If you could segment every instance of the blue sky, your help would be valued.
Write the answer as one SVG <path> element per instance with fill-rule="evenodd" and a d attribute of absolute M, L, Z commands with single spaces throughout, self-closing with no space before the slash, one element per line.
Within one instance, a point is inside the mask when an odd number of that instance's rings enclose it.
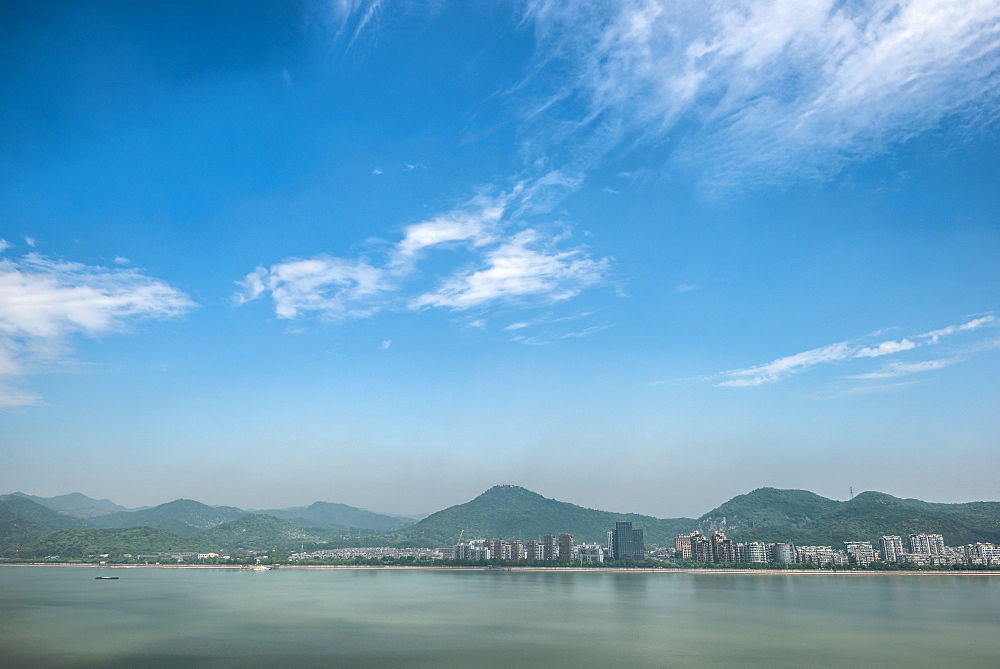
<path fill-rule="evenodd" d="M 852 488 L 941 501 L 997 499 L 1000 347 L 1000 182 L 997 130 L 1000 2 L 903 2 L 494 2 L 339 0 L 331 2 L 6 3 L 0 45 L 0 212 L 0 490 L 52 495 L 77 490 L 132 506 L 183 497 L 256 508 L 327 500 L 398 513 L 426 512 L 467 500 L 495 483 L 513 483 L 580 505 L 661 516 L 698 515 L 734 495 L 762 486 L 805 488 L 842 500 Z"/>

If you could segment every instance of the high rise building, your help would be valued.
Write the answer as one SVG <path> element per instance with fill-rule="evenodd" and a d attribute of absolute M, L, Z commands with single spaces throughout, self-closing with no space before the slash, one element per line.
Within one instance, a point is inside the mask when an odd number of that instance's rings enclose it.
<path fill-rule="evenodd" d="M 760 542 L 749 542 L 747 543 L 738 543 L 734 545 L 735 559 L 736 562 L 750 563 L 766 563 L 770 561 L 770 550 L 767 544 Z"/>
<path fill-rule="evenodd" d="M 525 559 L 525 554 L 523 545 L 520 540 L 515 540 L 510 542 L 509 548 L 510 550 L 510 559 L 516 561 Z"/>
<path fill-rule="evenodd" d="M 908 537 L 911 549 L 911 553 L 927 555 L 941 555 L 945 554 L 943 537 L 939 534 L 919 534 L 912 534 Z"/>
<path fill-rule="evenodd" d="M 543 560 L 555 560 L 558 555 L 557 550 L 556 535 L 544 535 L 543 540 Z"/>
<path fill-rule="evenodd" d="M 633 530 L 631 522 L 617 522 L 614 530 L 613 547 L 613 555 L 614 559 L 628 559 L 641 560 L 645 558 L 645 550 L 644 545 L 643 530 Z"/>
<path fill-rule="evenodd" d="M 577 554 L 581 562 L 592 563 L 603 563 L 605 556 L 605 552 L 603 547 L 598 544 L 582 544 L 576 548 Z"/>
<path fill-rule="evenodd" d="M 714 531 L 711 540 L 712 562 L 727 563 L 735 562 L 735 555 L 733 543 L 730 539 L 726 538 L 725 534 L 720 531 Z"/>
<path fill-rule="evenodd" d="M 560 534 L 558 538 L 558 559 L 561 561 L 569 561 L 573 560 L 573 535 L 569 534 Z"/>
<path fill-rule="evenodd" d="M 870 542 L 844 542 L 846 554 L 850 563 L 862 565 L 868 565 L 875 561 L 875 552 L 873 547 Z"/>
<path fill-rule="evenodd" d="M 793 564 L 796 560 L 796 549 L 793 543 L 777 543 L 772 546 L 771 552 L 772 552 L 771 558 L 773 562 L 784 564 Z"/>
<path fill-rule="evenodd" d="M 710 540 L 704 536 L 701 532 L 696 531 L 690 534 L 691 552 L 691 559 L 700 562 L 712 562 L 713 560 Z"/>
<path fill-rule="evenodd" d="M 900 558 L 904 552 L 901 536 L 882 536 L 880 539 L 880 544 L 882 556 L 882 561 L 890 563 L 896 563 L 900 562 Z"/>
<path fill-rule="evenodd" d="M 692 555 L 691 535 L 677 535 L 674 541 L 675 549 L 679 555 L 677 556 L 683 559 L 691 559 Z"/>
<path fill-rule="evenodd" d="M 541 547 L 538 541 L 534 540 L 530 540 L 527 542 L 526 555 L 526 559 L 530 561 L 537 561 L 542 559 L 542 554 Z"/>

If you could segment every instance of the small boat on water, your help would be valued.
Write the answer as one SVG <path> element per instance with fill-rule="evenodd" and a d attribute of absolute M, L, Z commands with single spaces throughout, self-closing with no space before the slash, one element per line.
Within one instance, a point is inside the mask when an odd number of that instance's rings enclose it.
<path fill-rule="evenodd" d="M 119 580 L 119 577 L 115 576 L 99 576 L 94 578 L 96 579 L 94 580 Z"/>

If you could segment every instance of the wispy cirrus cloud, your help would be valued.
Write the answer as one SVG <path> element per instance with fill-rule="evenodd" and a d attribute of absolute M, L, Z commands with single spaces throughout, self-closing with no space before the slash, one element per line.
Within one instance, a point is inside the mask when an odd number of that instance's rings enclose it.
<path fill-rule="evenodd" d="M 528 0 L 522 4 L 524 20 L 537 30 L 535 66 L 521 88 L 531 91 L 532 105 L 526 109 L 526 143 L 540 155 L 551 155 L 557 146 L 577 160 L 592 164 L 614 146 L 654 146 L 669 141 L 671 163 L 699 170 L 703 179 L 716 188 L 828 176 L 852 160 L 869 158 L 892 144 L 929 130 L 954 114 L 972 129 L 996 119 L 999 88 L 995 73 L 1000 65 L 1000 4 L 995 0 L 919 0 L 858 2 L 777 0 L 713 0 L 683 4 L 668 0 L 632 0 L 627 2 Z M 552 89 L 550 71 L 560 70 L 559 87 Z"/>
<path fill-rule="evenodd" d="M 40 366 L 64 363 L 72 349 L 73 336 L 100 336 L 126 330 L 130 323 L 143 319 L 162 319 L 176 317 L 190 310 L 195 305 L 188 296 L 164 282 L 148 276 L 137 270 L 114 269 L 54 259 L 31 252 L 23 257 L 0 259 L 0 406 L 17 406 L 38 403 L 41 399 L 33 393 L 19 388 L 20 381 Z"/>
<path fill-rule="evenodd" d="M 848 378 L 865 380 L 872 379 L 880 380 L 941 369 L 963 361 L 961 357 L 948 358 L 911 362 L 894 361 L 887 364 L 877 370 L 862 374 L 848 376 Z"/>
<path fill-rule="evenodd" d="M 774 383 L 821 365 L 841 362 L 853 359 L 858 360 L 894 355 L 924 346 L 937 344 L 942 338 L 959 333 L 1000 325 L 1000 320 L 990 314 L 963 323 L 897 340 L 887 340 L 874 345 L 866 345 L 851 341 L 844 341 L 780 358 L 765 364 L 725 372 L 719 376 L 725 379 L 715 384 L 722 387 L 750 387 Z M 944 359 L 910 362 L 890 362 L 878 370 L 848 377 L 854 379 L 883 379 L 942 368 L 963 360 L 963 356 Z"/>
<path fill-rule="evenodd" d="M 241 289 L 236 298 L 241 305 L 270 294 L 278 318 L 294 318 L 311 312 L 334 322 L 366 317 L 386 308 L 403 308 L 415 311 L 436 308 L 460 311 L 502 304 L 526 306 L 545 305 L 570 299 L 586 288 L 602 283 L 610 272 L 611 258 L 592 258 L 584 246 L 570 246 L 565 228 L 550 233 L 538 227 L 526 227 L 518 217 L 518 212 L 537 209 L 536 199 L 544 198 L 550 187 L 563 182 L 544 178 L 540 181 L 519 182 L 510 191 L 494 195 L 481 193 L 447 211 L 402 229 L 402 238 L 386 250 L 384 262 L 319 255 L 304 259 L 293 259 L 257 269 L 238 282 Z M 443 252 L 461 250 L 463 261 L 459 266 L 426 262 L 432 252 L 440 262 Z M 430 289 L 419 289 L 420 281 L 436 284 Z"/>
<path fill-rule="evenodd" d="M 558 302 L 574 297 L 583 289 L 601 282 L 607 276 L 610 259 L 591 259 L 581 249 L 559 250 L 552 248 L 550 241 L 531 229 L 519 232 L 486 255 L 484 267 L 473 269 L 448 278 L 437 290 L 417 296 L 410 301 L 410 308 L 443 307 L 453 309 L 466 309 L 493 304 L 500 301 L 513 302 L 532 297 L 544 303 Z"/>
<path fill-rule="evenodd" d="M 256 299 L 269 292 L 274 304 L 278 318 L 292 319 L 304 312 L 317 312 L 334 321 L 339 321 L 368 316 L 380 308 L 372 300 L 390 287 L 386 271 L 359 260 L 351 260 L 322 255 L 307 259 L 293 259 L 267 267 L 259 267 L 240 282 L 243 291 L 236 296 L 240 305 Z"/>

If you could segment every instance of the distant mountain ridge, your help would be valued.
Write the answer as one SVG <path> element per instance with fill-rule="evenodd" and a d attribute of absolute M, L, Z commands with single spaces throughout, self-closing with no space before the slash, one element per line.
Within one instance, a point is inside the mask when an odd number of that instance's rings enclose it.
<path fill-rule="evenodd" d="M 267 509 L 255 513 L 268 515 L 290 522 L 301 527 L 343 527 L 370 530 L 393 530 L 414 524 L 414 520 L 409 518 L 378 513 L 342 504 L 317 501 L 306 507 L 296 507 L 281 509 Z"/>
<path fill-rule="evenodd" d="M 123 511 L 134 511 L 137 509 L 129 509 L 106 499 L 94 499 L 78 492 L 46 498 L 27 494 L 22 492 L 13 492 L 8 496 L 23 497 L 55 511 L 71 516 L 81 518 L 88 518 Z M 0 498 L 6 497 L 9 495 L 4 495 Z"/>
<path fill-rule="evenodd" d="M 59 541 L 65 546 L 63 552 L 103 545 L 130 548 L 129 553 L 152 551 L 164 546 L 210 549 L 292 550 L 300 546 L 440 546 L 454 544 L 463 530 L 465 539 L 484 538 L 528 541 L 546 534 L 572 533 L 576 543 L 605 542 L 606 533 L 618 521 L 629 521 L 644 531 L 647 545 L 671 545 L 676 534 L 720 529 L 735 541 L 788 541 L 801 545 L 836 545 L 853 540 L 877 542 L 882 534 L 941 533 L 949 546 L 982 541 L 1000 543 L 1000 502 L 937 503 L 897 498 L 881 492 L 867 491 L 848 501 L 835 501 L 804 490 L 759 489 L 734 497 L 699 518 L 664 518 L 596 510 L 548 498 L 518 486 L 495 486 L 468 502 L 443 509 L 409 526 L 387 530 L 360 527 L 364 522 L 389 524 L 408 520 L 346 506 L 319 502 L 309 506 L 254 514 L 234 507 L 210 506 L 194 500 L 178 500 L 139 511 L 121 511 L 90 518 L 74 518 L 36 502 L 24 494 L 0 495 L 0 555 L 10 556 L 15 549 L 29 555 L 58 554 Z M 335 518 L 347 518 L 345 526 L 333 525 Z M 290 516 L 287 520 L 276 517 L 274 513 Z"/>
<path fill-rule="evenodd" d="M 460 532 L 465 531 L 465 538 L 520 539 L 524 541 L 541 538 L 545 534 L 567 533 L 574 535 L 575 542 L 606 542 L 606 533 L 619 521 L 632 522 L 636 529 L 643 529 L 647 543 L 671 541 L 675 534 L 692 530 L 697 521 L 686 518 L 662 519 L 631 513 L 618 513 L 596 510 L 548 498 L 518 486 L 501 485 L 493 487 L 469 502 L 453 506 L 430 515 L 412 526 L 394 534 L 398 540 L 409 537 L 413 540 L 447 545 L 455 542 Z"/>

